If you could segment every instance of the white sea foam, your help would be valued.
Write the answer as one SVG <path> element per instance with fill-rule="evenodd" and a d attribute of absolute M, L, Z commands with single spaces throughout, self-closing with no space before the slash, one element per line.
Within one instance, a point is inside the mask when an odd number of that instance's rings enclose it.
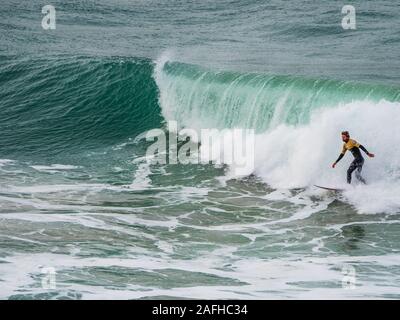
<path fill-rule="evenodd" d="M 71 170 L 81 168 L 78 166 L 69 165 L 57 164 L 53 164 L 51 165 L 36 165 L 30 166 L 34 169 L 38 171 L 47 172 L 54 172 L 58 171 Z"/>
<path fill-rule="evenodd" d="M 376 298 L 389 294 L 398 295 L 398 287 L 382 277 L 379 285 L 363 277 L 363 270 L 367 265 L 372 269 L 376 264 L 387 267 L 395 267 L 400 263 L 398 255 L 349 257 L 345 256 L 319 257 L 305 257 L 301 260 L 294 258 L 271 259 L 267 260 L 252 258 L 242 260 L 232 261 L 230 269 L 221 268 L 228 256 L 232 256 L 235 248 L 227 246 L 204 254 L 200 257 L 192 260 L 169 259 L 143 256 L 139 258 L 88 258 L 69 255 L 44 253 L 24 254 L 19 254 L 7 257 L 0 267 L 2 286 L 0 298 L 5 298 L 18 293 L 24 288 L 35 294 L 46 292 L 40 285 L 41 277 L 34 279 L 33 275 L 40 275 L 41 267 L 52 267 L 57 272 L 56 277 L 57 290 L 61 293 L 75 290 L 81 293 L 83 299 L 135 299 L 144 297 L 171 296 L 199 299 L 271 299 L 284 298 L 299 299 L 356 298 L 367 299 Z M 117 267 L 158 273 L 168 269 L 199 273 L 238 281 L 242 284 L 229 283 L 225 284 L 182 286 L 177 285 L 167 289 L 155 285 L 145 286 L 129 281 L 122 286 L 115 287 L 73 283 L 64 283 L 59 277 L 67 270 L 74 270 L 78 273 L 80 269 L 95 267 L 107 268 L 111 271 Z M 346 289 L 341 286 L 344 276 L 342 269 L 346 264 L 355 268 L 355 281 L 356 287 L 352 289 Z M 319 286 L 320 282 L 331 285 L 323 287 Z"/>
<path fill-rule="evenodd" d="M 149 176 L 151 174 L 150 163 L 146 162 L 144 162 L 139 164 L 137 169 L 136 170 L 134 175 L 134 179 L 131 185 L 130 186 L 131 189 L 135 190 L 139 190 L 149 188 L 151 185 L 151 180 Z"/>
<path fill-rule="evenodd" d="M 261 135 L 256 138 L 256 168 L 255 173 L 271 186 L 279 188 L 288 188 L 305 187 L 319 184 L 330 187 L 345 188 L 345 197 L 361 212 L 371 213 L 384 212 L 400 212 L 400 127 L 396 124 L 400 123 L 400 104 L 382 101 L 378 103 L 366 102 L 355 102 L 332 109 L 325 109 L 314 113 L 309 124 L 300 126 L 281 125 Z M 345 182 L 348 165 L 353 159 L 349 152 L 334 170 L 330 165 L 335 161 L 341 150 L 340 132 L 345 129 L 350 131 L 352 137 L 361 143 L 371 152 L 377 154 L 374 159 L 366 158 L 363 170 L 363 175 L 369 183 L 367 186 L 348 187 Z"/>
<path fill-rule="evenodd" d="M 14 160 L 6 159 L 0 159 L 0 167 L 1 167 L 15 163 L 15 161 Z"/>

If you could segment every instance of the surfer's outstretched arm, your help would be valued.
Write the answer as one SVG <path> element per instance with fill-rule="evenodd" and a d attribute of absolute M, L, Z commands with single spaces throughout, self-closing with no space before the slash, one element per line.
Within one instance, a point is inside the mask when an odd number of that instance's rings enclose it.
<path fill-rule="evenodd" d="M 366 148 L 362 145 L 361 145 L 358 147 L 370 157 L 374 157 L 374 154 L 368 152 Z"/>
<path fill-rule="evenodd" d="M 345 153 L 341 153 L 335 162 L 336 163 L 337 163 L 343 158 L 344 154 Z"/>
<path fill-rule="evenodd" d="M 337 159 L 332 165 L 332 168 L 335 168 L 336 164 L 342 159 L 345 153 L 342 152 Z"/>
<path fill-rule="evenodd" d="M 341 160 L 342 160 L 343 157 L 346 152 L 346 150 L 344 147 L 342 152 L 334 163 L 332 164 L 332 168 L 335 168 L 336 164 Z"/>

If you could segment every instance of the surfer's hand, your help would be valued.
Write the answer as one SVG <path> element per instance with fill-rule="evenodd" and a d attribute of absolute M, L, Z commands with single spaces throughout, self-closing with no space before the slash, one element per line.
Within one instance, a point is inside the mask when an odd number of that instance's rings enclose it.
<path fill-rule="evenodd" d="M 368 153 L 367 155 L 372 158 L 376 156 L 375 155 L 371 153 Z"/>
<path fill-rule="evenodd" d="M 332 164 L 332 168 L 335 168 L 336 164 L 336 162 Z"/>

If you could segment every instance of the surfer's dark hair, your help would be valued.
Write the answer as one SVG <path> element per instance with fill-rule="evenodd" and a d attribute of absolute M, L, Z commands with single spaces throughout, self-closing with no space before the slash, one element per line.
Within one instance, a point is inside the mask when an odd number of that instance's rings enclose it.
<path fill-rule="evenodd" d="M 349 137 L 350 136 L 348 131 L 342 131 L 341 134 L 346 136 Z"/>

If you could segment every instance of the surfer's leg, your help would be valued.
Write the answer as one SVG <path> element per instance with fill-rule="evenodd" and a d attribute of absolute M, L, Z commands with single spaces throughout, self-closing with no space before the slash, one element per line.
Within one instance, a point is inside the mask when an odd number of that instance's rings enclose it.
<path fill-rule="evenodd" d="M 357 168 L 356 161 L 353 161 L 350 165 L 347 171 L 347 183 L 350 184 L 351 184 L 352 176 L 353 171 Z"/>
<path fill-rule="evenodd" d="M 361 183 L 366 184 L 366 183 L 365 179 L 361 176 L 362 167 L 364 162 L 362 161 L 357 163 L 357 168 L 355 174 L 356 177 Z"/>

